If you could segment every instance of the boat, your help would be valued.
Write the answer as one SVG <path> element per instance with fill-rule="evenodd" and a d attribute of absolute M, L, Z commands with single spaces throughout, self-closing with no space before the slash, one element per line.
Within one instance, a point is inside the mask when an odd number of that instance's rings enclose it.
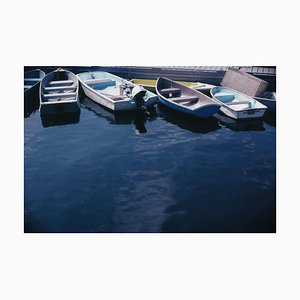
<path fill-rule="evenodd" d="M 38 89 L 40 82 L 45 76 L 46 75 L 43 71 L 39 69 L 35 69 L 35 70 L 28 71 L 24 73 L 24 94 L 25 98 L 29 97 L 39 90 Z"/>
<path fill-rule="evenodd" d="M 266 106 L 262 104 L 258 101 L 251 97 L 239 92 L 229 88 L 217 86 L 211 89 L 211 94 L 212 98 L 222 105 L 220 111 L 226 115 L 234 119 L 240 119 L 259 118 L 263 116 L 267 108 Z"/>
<path fill-rule="evenodd" d="M 59 68 L 54 71 L 47 74 L 43 79 L 40 86 L 40 113 L 43 114 L 68 113 L 71 113 L 80 111 L 79 95 L 78 92 L 79 88 L 78 79 L 76 75 L 69 71 Z"/>
<path fill-rule="evenodd" d="M 179 81 L 175 81 L 183 85 L 194 89 L 204 93 L 208 95 L 212 87 L 214 87 L 214 85 L 207 84 L 199 82 L 195 82 Z M 139 84 L 143 85 L 146 89 L 152 92 L 155 92 L 156 80 L 152 79 L 132 79 L 131 82 L 133 82 L 135 84 Z"/>
<path fill-rule="evenodd" d="M 157 96 L 153 93 L 146 90 L 143 86 L 135 84 L 125 79 L 106 72 L 95 71 L 93 72 L 85 72 L 77 75 L 82 88 L 86 96 L 97 103 L 113 111 L 127 111 L 143 109 L 146 107 L 153 106 L 157 101 Z"/>
<path fill-rule="evenodd" d="M 274 92 L 266 92 L 261 96 L 257 97 L 253 97 L 261 103 L 265 105 L 270 111 L 275 112 L 276 112 L 276 93 Z"/>
<path fill-rule="evenodd" d="M 221 106 L 218 102 L 212 99 L 206 95 L 200 92 L 188 87 L 171 80 L 163 77 L 158 77 L 156 85 L 156 91 L 160 102 L 169 108 L 179 112 L 188 114 L 196 117 L 205 118 L 211 117 L 213 115 L 218 112 Z"/>

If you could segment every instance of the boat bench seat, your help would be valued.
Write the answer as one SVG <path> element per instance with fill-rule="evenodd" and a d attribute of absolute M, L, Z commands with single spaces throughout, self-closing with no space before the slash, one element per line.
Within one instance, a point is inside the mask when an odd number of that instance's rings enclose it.
<path fill-rule="evenodd" d="M 185 102 L 189 102 L 194 101 L 199 99 L 198 97 L 194 96 L 181 96 L 183 97 L 179 97 L 169 98 L 169 100 L 171 100 L 177 103 Z"/>
<path fill-rule="evenodd" d="M 221 101 L 231 101 L 236 97 L 232 94 L 229 94 L 220 92 L 218 93 L 217 93 L 213 96 L 216 96 L 214 97 Z"/>
<path fill-rule="evenodd" d="M 96 79 L 92 79 L 84 80 L 84 83 L 89 84 L 87 85 L 92 84 L 107 83 L 115 83 L 115 81 L 111 79 L 107 78 L 98 78 L 100 79 L 94 78 Z"/>
<path fill-rule="evenodd" d="M 52 91 L 59 91 L 70 90 L 68 91 L 73 90 L 77 89 L 76 88 L 76 86 L 72 85 L 70 86 L 64 86 L 48 87 L 44 87 L 44 91 L 50 92 L 50 91 L 54 92 Z"/>
<path fill-rule="evenodd" d="M 68 85 L 72 84 L 75 82 L 72 80 L 59 80 L 57 81 L 53 81 L 49 82 L 49 86 L 53 86 Z"/>
<path fill-rule="evenodd" d="M 41 80 L 41 78 L 24 78 L 24 81 L 36 81 L 37 82 Z"/>
<path fill-rule="evenodd" d="M 162 95 L 166 95 L 175 93 L 179 93 L 182 91 L 178 88 L 164 88 L 166 89 L 162 89 L 159 91 Z"/>
<path fill-rule="evenodd" d="M 72 97 L 76 96 L 76 92 L 72 93 L 61 93 L 53 94 L 55 93 L 51 94 L 44 94 L 44 99 L 60 98 L 65 98 Z"/>
<path fill-rule="evenodd" d="M 251 102 L 249 101 L 233 101 L 235 102 L 226 103 L 226 105 L 232 105 L 247 104 L 251 104 Z"/>

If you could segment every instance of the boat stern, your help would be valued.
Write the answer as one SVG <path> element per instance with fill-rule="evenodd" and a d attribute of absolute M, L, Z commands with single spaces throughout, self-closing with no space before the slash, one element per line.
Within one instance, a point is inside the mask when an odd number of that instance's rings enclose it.
<path fill-rule="evenodd" d="M 207 105 L 198 109 L 195 109 L 193 112 L 195 116 L 202 118 L 208 118 L 212 116 L 217 113 L 220 109 L 221 106 L 218 104 L 210 104 L 212 105 Z"/>

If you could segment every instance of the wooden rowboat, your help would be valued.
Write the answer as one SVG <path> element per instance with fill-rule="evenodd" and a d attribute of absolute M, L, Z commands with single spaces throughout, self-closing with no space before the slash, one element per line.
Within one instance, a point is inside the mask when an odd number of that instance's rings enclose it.
<path fill-rule="evenodd" d="M 40 81 L 44 78 L 46 74 L 42 70 L 38 69 L 33 70 L 29 71 L 28 71 L 24 73 L 24 94 L 25 98 L 26 98 L 34 94 L 34 92 L 38 91 L 38 87 L 40 83 Z"/>
<path fill-rule="evenodd" d="M 162 77 L 158 77 L 156 85 L 156 91 L 160 102 L 165 105 L 171 109 L 194 116 L 202 118 L 207 118 L 213 115 L 218 112 L 221 106 L 219 103 L 200 92 L 183 85 L 176 82 Z"/>
<path fill-rule="evenodd" d="M 153 93 L 144 89 L 141 85 L 136 85 L 129 81 L 122 78 L 106 72 L 97 71 L 93 72 L 85 72 L 77 75 L 85 95 L 95 102 L 108 108 L 114 111 L 125 111 L 138 110 L 141 108 L 152 106 L 157 102 L 157 96 Z"/>
<path fill-rule="evenodd" d="M 71 113 L 80 111 L 79 97 L 78 92 L 79 88 L 78 79 L 76 75 L 69 71 L 59 68 L 57 70 L 50 73 L 45 76 L 42 81 L 40 87 L 40 113 L 43 114 L 68 113 Z"/>
<path fill-rule="evenodd" d="M 210 94 L 209 93 L 212 87 L 214 87 L 214 85 L 207 84 L 199 82 L 195 82 L 179 81 L 175 81 L 183 85 L 194 89 L 197 90 L 206 94 Z M 131 82 L 133 82 L 135 84 L 139 84 L 143 85 L 146 89 L 152 92 L 155 92 L 156 82 L 156 80 L 148 79 L 132 79 Z"/>
<path fill-rule="evenodd" d="M 262 104 L 258 101 L 251 97 L 236 91 L 232 89 L 219 86 L 212 88 L 211 92 L 212 98 L 222 105 L 220 110 L 226 115 L 234 119 L 240 119 L 259 118 L 263 116 L 267 108 L 266 106 Z"/>

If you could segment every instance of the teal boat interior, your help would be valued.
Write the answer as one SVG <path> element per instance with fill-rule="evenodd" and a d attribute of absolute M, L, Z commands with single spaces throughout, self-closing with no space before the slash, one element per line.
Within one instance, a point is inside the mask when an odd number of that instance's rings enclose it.
<path fill-rule="evenodd" d="M 109 96 L 119 96 L 123 94 L 124 88 L 128 85 L 133 86 L 131 82 L 113 75 L 106 72 L 88 72 L 84 73 L 78 74 L 79 77 L 85 84 L 94 89 L 101 92 L 101 94 Z"/>
<path fill-rule="evenodd" d="M 218 87 L 214 87 L 211 91 L 212 96 L 224 104 L 228 106 L 232 106 L 236 108 L 236 109 L 241 108 L 261 108 L 264 106 L 256 100 L 248 96 L 231 89 L 217 86 Z"/>

